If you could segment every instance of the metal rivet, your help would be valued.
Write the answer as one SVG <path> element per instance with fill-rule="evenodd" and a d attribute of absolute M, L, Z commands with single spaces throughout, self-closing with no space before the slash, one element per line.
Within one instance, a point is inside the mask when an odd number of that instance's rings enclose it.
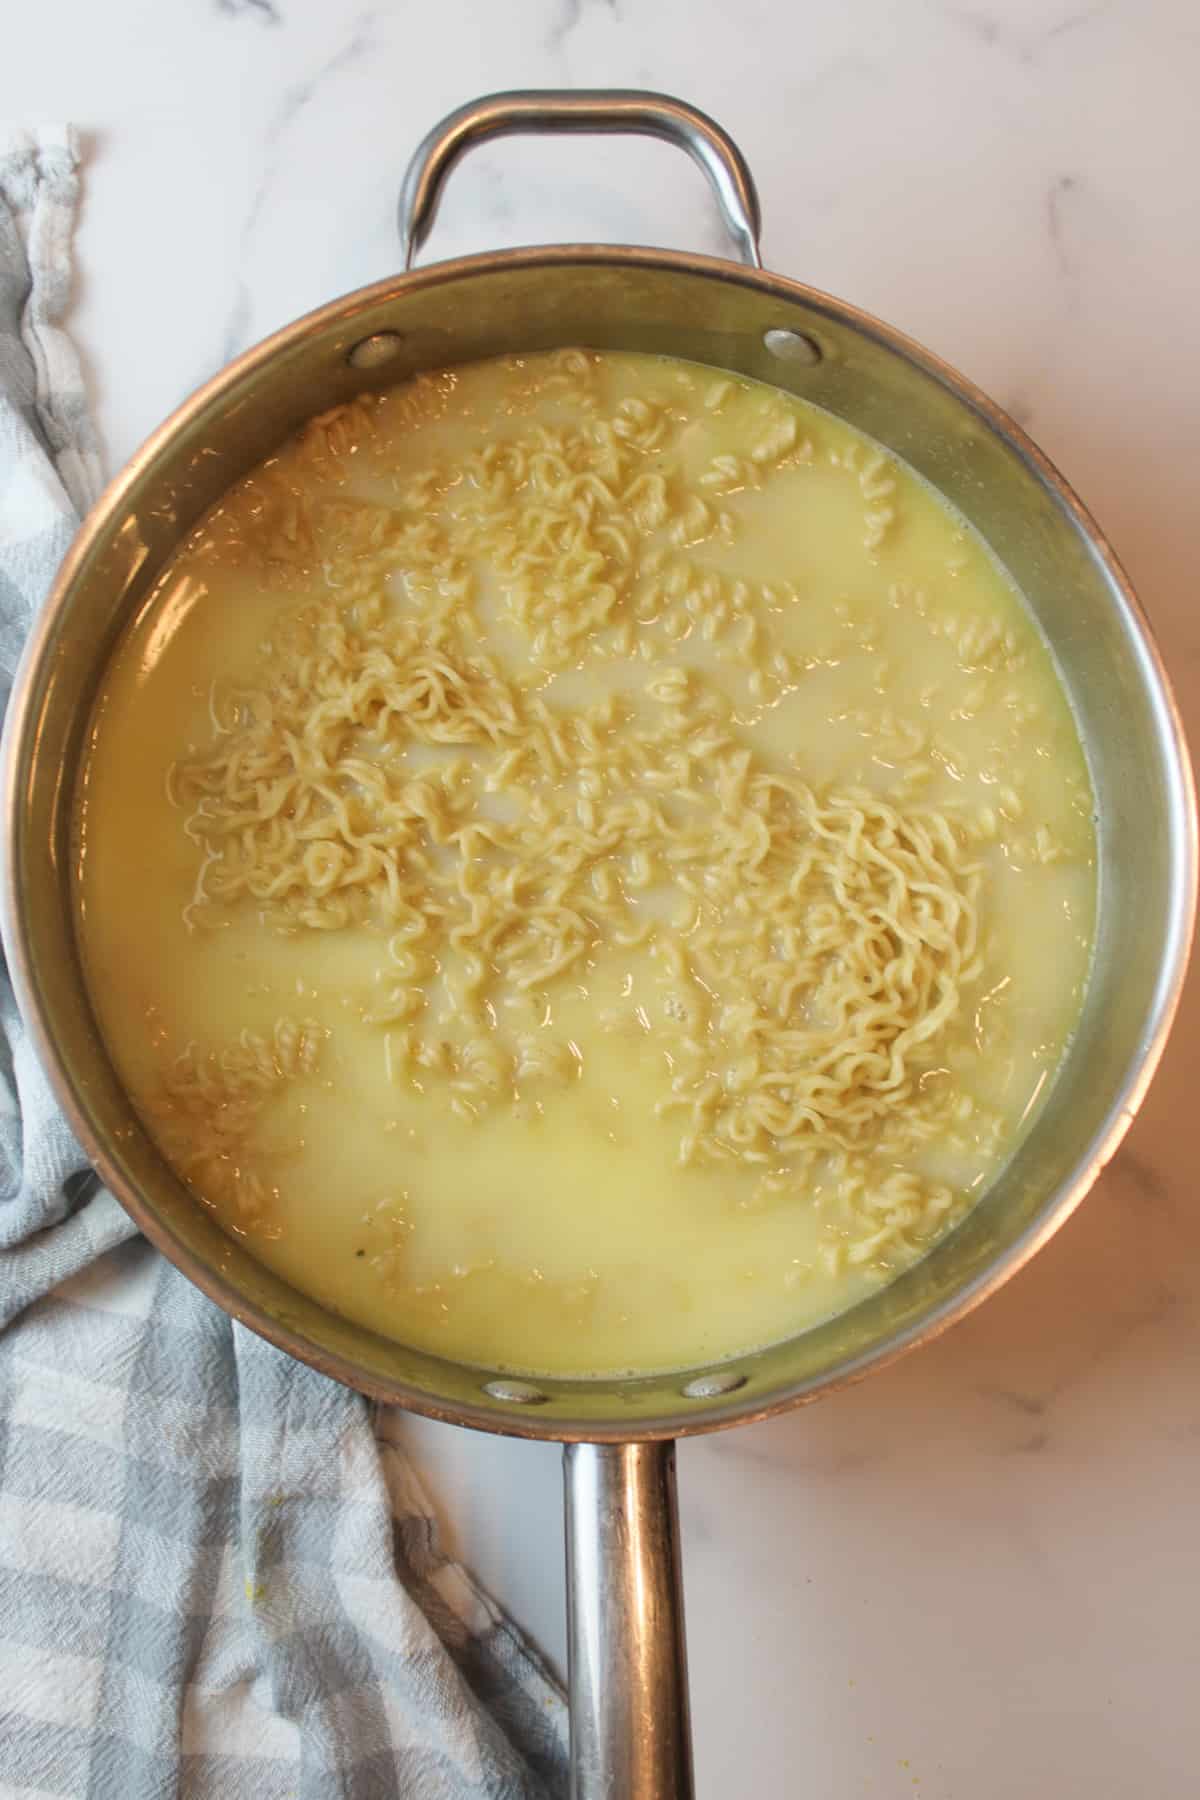
<path fill-rule="evenodd" d="M 400 349 L 403 340 L 400 334 L 393 332 L 381 332 L 362 339 L 351 348 L 346 359 L 351 366 L 358 369 L 373 369 L 382 366 L 393 359 Z"/>
<path fill-rule="evenodd" d="M 698 1377 L 683 1386 L 681 1392 L 684 1397 L 698 1399 L 712 1398 L 735 1391 L 746 1384 L 748 1378 L 745 1374 L 730 1371 L 722 1373 L 713 1373 Z"/>
<path fill-rule="evenodd" d="M 483 1384 L 483 1391 L 491 1397 L 495 1399 L 521 1405 L 536 1405 L 545 1403 L 548 1396 L 536 1387 L 524 1381 L 496 1379 Z"/>
<path fill-rule="evenodd" d="M 764 333 L 763 342 L 767 350 L 777 359 L 798 364 L 811 365 L 819 363 L 822 359 L 823 352 L 816 340 L 805 334 L 790 329 L 772 328 Z"/>

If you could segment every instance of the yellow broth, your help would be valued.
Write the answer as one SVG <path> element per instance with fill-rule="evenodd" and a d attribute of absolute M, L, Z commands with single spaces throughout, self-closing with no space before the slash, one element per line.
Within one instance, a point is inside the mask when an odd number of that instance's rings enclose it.
<path fill-rule="evenodd" d="M 569 352 L 485 362 L 425 377 L 322 418 L 224 498 L 175 556 L 113 658 L 96 710 L 79 807 L 78 924 L 93 1002 L 116 1066 L 151 1131 L 204 1205 L 294 1285 L 391 1338 L 482 1365 L 570 1376 L 681 1367 L 776 1342 L 844 1308 L 915 1260 L 974 1203 L 1025 1130 L 1074 1028 L 1088 968 L 1095 885 L 1091 790 L 1075 725 L 1050 657 L 1017 593 L 980 540 L 914 473 L 842 422 L 774 390 L 666 358 Z"/>

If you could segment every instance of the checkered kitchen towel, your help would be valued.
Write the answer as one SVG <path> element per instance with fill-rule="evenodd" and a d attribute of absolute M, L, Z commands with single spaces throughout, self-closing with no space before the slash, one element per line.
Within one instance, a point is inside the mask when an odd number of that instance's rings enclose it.
<path fill-rule="evenodd" d="M 0 981 L 0 1797 L 64 1795 L 86 1800 L 283 1800 L 473 1800 L 560 1795 L 565 1789 L 565 1713 L 561 1697 L 520 1637 L 460 1568 L 441 1554 L 426 1500 L 401 1452 L 375 1433 L 367 1403 L 234 1325 L 137 1237 L 125 1214 L 87 1171 L 29 1048 L 6 978 Z M 63 131 L 0 136 L 0 705 L 6 702 L 21 641 L 98 479 L 98 461 L 77 362 L 62 329 L 77 181 L 75 144 Z"/>

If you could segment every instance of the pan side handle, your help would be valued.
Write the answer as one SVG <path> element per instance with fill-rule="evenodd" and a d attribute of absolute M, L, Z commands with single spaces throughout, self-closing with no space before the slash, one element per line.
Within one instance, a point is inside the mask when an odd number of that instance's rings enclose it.
<path fill-rule="evenodd" d="M 695 107 L 670 95 L 646 90 L 516 90 L 485 96 L 450 113 L 430 131 L 414 153 L 405 176 L 399 204 L 399 227 L 405 268 L 409 268 L 432 227 L 446 179 L 456 164 L 471 148 L 501 136 L 556 133 L 648 135 L 669 141 L 685 151 L 706 174 L 740 258 L 752 267 L 761 267 L 759 201 L 752 174 L 737 144 L 717 122 Z"/>
<path fill-rule="evenodd" d="M 569 1444 L 564 1453 L 570 1730 L 571 1800 L 693 1800 L 693 1779 L 675 1475 L 675 1445 L 669 1441 L 626 1444 Z"/>

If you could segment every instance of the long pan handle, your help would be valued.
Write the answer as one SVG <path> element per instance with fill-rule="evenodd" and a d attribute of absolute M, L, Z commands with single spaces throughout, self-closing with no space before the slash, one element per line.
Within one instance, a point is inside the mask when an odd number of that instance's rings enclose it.
<path fill-rule="evenodd" d="M 564 1452 L 570 1726 L 571 1800 L 693 1800 L 692 1762 L 673 1442 L 612 1445 L 570 1444 Z"/>

